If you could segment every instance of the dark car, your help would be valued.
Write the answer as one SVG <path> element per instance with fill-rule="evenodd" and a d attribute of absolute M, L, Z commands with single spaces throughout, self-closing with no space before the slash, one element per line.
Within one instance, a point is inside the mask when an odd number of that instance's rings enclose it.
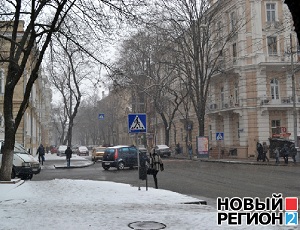
<path fill-rule="evenodd" d="M 138 166 L 138 157 L 137 153 L 138 151 L 136 147 L 132 146 L 116 146 L 112 147 L 107 147 L 104 153 L 102 163 L 102 167 L 107 171 L 110 167 L 114 167 L 118 169 L 118 170 L 122 170 L 126 167 L 132 168 Z M 147 160 L 147 154 L 143 152 L 139 152 L 140 154 L 140 160 L 142 159 Z"/>
<path fill-rule="evenodd" d="M 155 148 L 156 153 L 160 156 L 163 157 L 170 157 L 171 155 L 171 151 L 170 147 L 169 147 L 166 145 L 156 145 Z"/>

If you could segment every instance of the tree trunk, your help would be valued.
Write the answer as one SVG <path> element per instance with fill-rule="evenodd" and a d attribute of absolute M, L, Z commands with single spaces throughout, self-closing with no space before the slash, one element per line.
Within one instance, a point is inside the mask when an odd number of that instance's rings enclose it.
<path fill-rule="evenodd" d="M 11 83 L 10 85 L 10 80 L 14 74 L 17 74 L 17 69 L 12 66 L 14 64 L 10 64 L 8 70 L 7 81 L 5 86 L 4 103 L 4 108 L 5 130 L 5 141 L 4 145 L 1 150 L 2 154 L 2 159 L 0 173 L 0 180 L 3 181 L 10 181 L 11 179 L 11 175 L 13 163 L 13 159 L 15 139 L 15 125 L 13 117 L 13 99 L 14 85 L 13 87 Z"/>

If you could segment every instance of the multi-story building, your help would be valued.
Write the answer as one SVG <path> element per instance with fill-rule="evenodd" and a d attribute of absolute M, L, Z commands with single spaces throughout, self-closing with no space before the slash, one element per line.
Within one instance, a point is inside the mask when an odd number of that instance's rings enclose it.
<path fill-rule="evenodd" d="M 264 0 L 260 1 L 244 0 L 228 1 L 227 5 L 218 16 L 222 25 L 224 33 L 228 32 L 231 28 L 233 18 L 240 18 L 243 22 L 244 26 L 237 30 L 235 35 L 226 45 L 226 56 L 223 60 L 224 70 L 212 77 L 207 105 L 207 134 L 210 140 L 210 145 L 217 150 L 220 146 L 227 153 L 230 149 L 237 148 L 237 157 L 244 158 L 255 156 L 256 150 L 256 142 L 269 142 L 269 138 L 280 137 L 294 140 L 294 108 L 297 115 L 297 123 L 299 127 L 299 117 L 300 97 L 299 93 L 300 75 L 297 71 L 298 63 L 296 35 L 293 31 L 293 22 L 289 11 L 283 0 Z M 224 140 L 220 141 L 216 140 L 216 132 L 224 132 Z M 293 74 L 295 78 L 295 98 L 293 96 Z M 212 1 L 215 5 L 219 1 Z"/>
<path fill-rule="evenodd" d="M 49 124 L 50 120 L 49 118 L 51 110 L 51 100 L 52 96 L 49 83 L 47 77 L 40 71 L 38 80 L 33 85 L 28 107 L 16 132 L 16 141 L 23 144 L 26 149 L 29 149 L 34 155 L 39 144 L 42 143 L 45 147 L 50 145 L 49 140 Z M 32 68 L 30 64 L 28 64 L 22 77 L 15 88 L 13 100 L 13 112 L 15 116 L 18 111 L 24 95 L 26 85 Z M 7 62 L 0 62 L 0 139 L 4 139 L 4 124 L 3 109 L 4 91 L 5 79 L 7 71 Z M 10 44 L 2 38 L 0 45 L 1 56 L 5 58 L 5 55 Z M 19 22 L 18 36 L 22 38 L 24 31 L 24 20 Z M 9 36 L 10 27 L 2 26 L 0 31 L 4 36 Z M 34 54 L 30 57 L 34 62 Z M 4 26 L 7 22 L 0 23 Z"/>
<path fill-rule="evenodd" d="M 226 1 L 216 0 L 210 0 L 211 7 L 219 9 L 212 23 L 207 26 L 216 45 L 220 40 L 221 48 L 224 43 L 221 39 L 227 39 L 221 55 L 218 59 L 220 70 L 211 77 L 206 107 L 205 134 L 209 140 L 210 155 L 218 157 L 220 152 L 227 155 L 232 154 L 239 158 L 247 158 L 256 156 L 256 142 L 269 142 L 269 138 L 277 137 L 293 140 L 296 135 L 293 128 L 299 125 L 300 89 L 299 58 L 298 54 L 299 46 L 294 31 L 292 18 L 287 7 L 282 0 L 230 0 Z M 196 146 L 197 126 L 198 124 L 195 113 L 191 107 L 184 117 L 180 114 L 174 120 L 174 127 L 171 127 L 171 135 L 170 144 L 173 148 L 177 142 L 184 146 L 188 140 L 192 140 L 193 146 Z M 157 129 L 156 138 L 159 143 L 164 143 L 164 128 L 160 119 L 155 121 Z M 216 133 L 224 133 L 224 140 L 217 140 Z M 221 51 L 214 45 L 216 53 Z M 222 8 L 215 7 L 222 2 Z M 229 40 L 227 34 L 232 34 Z M 295 106 L 294 101 L 293 92 L 295 93 Z M 293 122 L 297 118 L 297 123 Z"/>

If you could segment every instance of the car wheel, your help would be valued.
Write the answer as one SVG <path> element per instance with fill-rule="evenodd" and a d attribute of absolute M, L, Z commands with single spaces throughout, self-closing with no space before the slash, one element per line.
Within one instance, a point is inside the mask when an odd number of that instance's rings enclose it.
<path fill-rule="evenodd" d="M 105 170 L 107 170 L 111 167 L 107 166 L 103 166 L 104 171 Z"/>
<path fill-rule="evenodd" d="M 26 177 L 30 180 L 31 180 L 33 176 L 33 174 L 31 174 Z"/>
<path fill-rule="evenodd" d="M 125 166 L 124 162 L 119 162 L 118 165 L 117 169 L 119 170 L 123 170 L 125 167 Z"/>

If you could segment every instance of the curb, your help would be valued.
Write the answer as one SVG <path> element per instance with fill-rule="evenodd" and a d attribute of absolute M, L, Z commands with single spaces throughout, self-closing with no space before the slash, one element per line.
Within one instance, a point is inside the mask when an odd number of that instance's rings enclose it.
<path fill-rule="evenodd" d="M 253 162 L 241 161 L 221 160 L 207 160 L 201 159 L 200 161 L 204 162 L 219 163 L 236 164 L 244 164 L 255 165 L 259 165 L 276 166 L 299 166 L 299 164 L 295 164 L 292 162 L 288 164 L 277 164 L 274 162 L 268 162 L 264 163 L 260 162 Z"/>
<path fill-rule="evenodd" d="M 20 182 L 22 180 L 19 178 L 15 179 L 11 179 L 11 181 L 0 181 L 0 184 L 16 184 Z"/>
<path fill-rule="evenodd" d="M 82 168 L 90 166 L 94 164 L 94 162 L 91 162 L 87 163 L 79 165 L 72 165 L 69 167 L 68 167 L 64 165 L 54 165 L 55 168 L 61 169 L 65 169 L 78 168 Z"/>

